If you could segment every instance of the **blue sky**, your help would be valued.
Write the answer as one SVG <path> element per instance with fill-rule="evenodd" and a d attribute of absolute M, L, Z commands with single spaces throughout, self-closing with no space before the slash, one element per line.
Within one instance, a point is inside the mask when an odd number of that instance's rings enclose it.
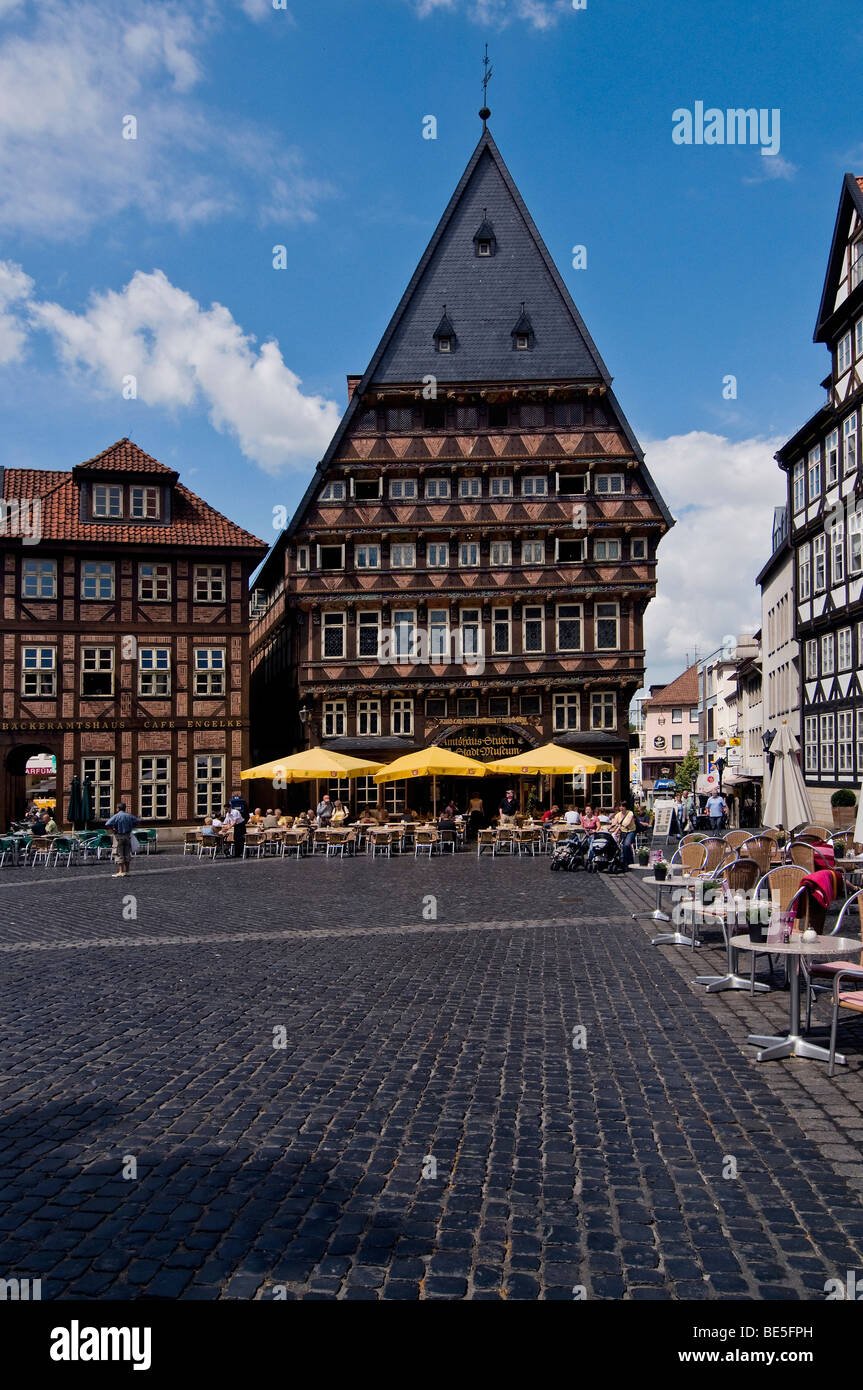
<path fill-rule="evenodd" d="M 494 74 L 488 91 L 494 137 L 614 377 L 617 392 L 679 523 L 660 551 L 660 598 L 650 609 L 650 679 L 670 678 L 697 644 L 703 651 L 758 619 L 753 580 L 766 555 L 773 504 L 783 496 L 772 452 L 821 402 L 828 357 L 810 341 L 843 172 L 863 170 L 859 101 L 863 14 L 851 0 L 636 4 L 629 0 L 588 0 L 585 9 L 539 0 L 288 0 L 288 11 L 261 0 L 119 6 L 105 0 L 0 0 L 0 403 L 5 464 L 67 468 L 125 434 L 180 471 L 183 481 L 248 528 L 272 541 L 272 507 L 293 509 L 345 403 L 345 373 L 362 371 L 478 139 L 482 48 L 488 41 Z M 773 160 L 752 147 L 675 145 L 671 113 L 700 101 L 713 106 L 780 109 L 781 149 Z M 727 577 L 722 601 L 704 604 L 716 580 L 708 552 Z M 137 376 L 138 399 L 122 399 L 122 377 Z M 571 268 L 573 245 L 587 246 L 587 269 Z M 137 140 L 121 139 L 126 115 L 137 117 Z M 422 139 L 423 116 L 437 119 L 437 140 Z M 722 399 L 727 374 L 737 377 L 737 400 Z M 286 246 L 286 270 L 271 266 L 276 244 Z"/>

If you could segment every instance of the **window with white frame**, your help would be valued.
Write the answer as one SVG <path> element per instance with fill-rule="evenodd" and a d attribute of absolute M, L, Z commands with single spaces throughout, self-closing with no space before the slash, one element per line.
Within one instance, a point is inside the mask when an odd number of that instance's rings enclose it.
<path fill-rule="evenodd" d="M 91 808 L 93 820 L 105 821 L 111 817 L 115 808 L 114 785 L 114 770 L 115 762 L 113 756 L 96 756 L 81 758 L 81 783 L 89 782 L 91 787 Z"/>
<path fill-rule="evenodd" d="M 821 641 L 821 675 L 833 675 L 835 668 L 835 646 L 833 632 L 822 635 Z"/>
<path fill-rule="evenodd" d="M 140 696 L 159 697 L 168 697 L 171 691 L 170 647 L 139 647 L 139 692 Z"/>
<path fill-rule="evenodd" d="M 838 459 L 839 455 L 839 433 L 837 428 L 830 432 L 825 442 L 826 470 L 826 484 L 828 488 L 837 482 L 839 471 Z"/>
<path fill-rule="evenodd" d="M 123 517 L 123 490 L 121 486 L 113 485 L 94 484 L 92 491 L 92 517 L 113 519 Z"/>
<path fill-rule="evenodd" d="M 591 695 L 591 729 L 616 729 L 617 718 L 616 705 L 616 694 L 612 691 L 593 691 Z"/>
<path fill-rule="evenodd" d="M 168 819 L 170 814 L 170 790 L 171 786 L 170 773 L 170 760 L 168 756 L 141 756 L 139 760 L 139 807 L 141 819 Z"/>
<path fill-rule="evenodd" d="M 848 568 L 850 576 L 860 574 L 863 569 L 863 511 L 856 510 L 849 515 L 848 553 Z"/>
<path fill-rule="evenodd" d="M 507 608 L 493 608 L 492 613 L 492 641 L 493 655 L 505 655 L 511 653 L 511 610 Z"/>
<path fill-rule="evenodd" d="M 100 601 L 113 599 L 115 590 L 115 568 L 113 562 L 106 562 L 84 561 L 81 566 L 81 598 L 85 600 L 93 600 Z"/>
<path fill-rule="evenodd" d="M 521 479 L 521 487 L 520 489 L 522 497 L 532 497 L 547 496 L 548 490 L 548 480 L 547 475 L 524 475 Z"/>
<path fill-rule="evenodd" d="M 355 546 L 355 564 L 357 569 L 380 569 L 380 545 L 376 543 L 360 543 Z"/>
<path fill-rule="evenodd" d="M 614 773 L 610 771 L 595 773 L 591 775 L 591 788 L 590 801 L 594 808 L 611 809 L 614 803 Z"/>
<path fill-rule="evenodd" d="M 618 539 L 594 540 L 593 555 L 595 560 L 606 562 L 619 560 L 621 551 L 620 542 Z"/>
<path fill-rule="evenodd" d="M 852 360 L 852 336 L 850 331 L 842 336 L 837 345 L 837 375 L 840 376 L 845 374 L 850 368 Z"/>
<path fill-rule="evenodd" d="M 857 756 L 857 769 L 858 773 L 863 772 L 863 708 L 858 708 L 856 712 L 856 734 Z"/>
<path fill-rule="evenodd" d="M 624 476 L 620 474 L 596 474 L 594 482 L 595 491 L 599 495 L 619 495 L 624 493 Z"/>
<path fill-rule="evenodd" d="M 472 541 L 470 542 L 461 542 L 459 546 L 459 559 L 460 567 L 478 567 L 480 563 L 480 545 L 478 541 Z"/>
<path fill-rule="evenodd" d="M 558 537 L 555 541 L 555 561 L 563 563 L 576 563 L 583 562 L 585 558 L 586 542 L 582 539 L 566 537 Z"/>
<path fill-rule="evenodd" d="M 342 480 L 333 480 L 325 484 L 320 494 L 320 501 L 325 502 L 344 501 L 346 496 L 346 483 Z"/>
<path fill-rule="evenodd" d="M 377 659 L 379 655 L 380 643 L 380 613 L 376 610 L 360 610 L 357 615 L 357 656 L 362 657 L 371 657 Z"/>
<path fill-rule="evenodd" d="M 114 646 L 81 646 L 81 695 L 89 697 L 111 697 L 114 693 Z"/>
<path fill-rule="evenodd" d="M 806 642 L 805 647 L 805 657 L 806 679 L 816 679 L 818 674 L 818 645 L 816 639 L 811 639 Z"/>
<path fill-rule="evenodd" d="M 56 586 L 57 568 L 55 560 L 32 559 L 23 559 L 21 563 L 21 596 L 30 599 L 51 599 L 56 597 Z"/>
<path fill-rule="evenodd" d="M 811 598 L 811 548 L 808 542 L 801 546 L 798 552 L 798 599 L 802 601 Z"/>
<path fill-rule="evenodd" d="M 24 646 L 21 650 L 22 681 L 21 686 L 22 695 L 31 698 L 54 698 L 56 694 L 56 648 L 52 646 Z"/>
<path fill-rule="evenodd" d="M 195 756 L 195 793 L 196 817 L 201 818 L 218 815 L 224 806 L 226 794 L 224 772 L 225 760 L 223 755 L 203 754 Z"/>
<path fill-rule="evenodd" d="M 631 538 L 630 545 L 630 558 L 634 561 L 643 561 L 647 559 L 647 543 L 646 538 Z"/>
<path fill-rule="evenodd" d="M 153 486 L 142 486 L 132 485 L 130 489 L 130 516 L 135 519 L 145 519 L 149 520 L 158 519 L 160 514 L 160 489 Z"/>
<path fill-rule="evenodd" d="M 837 760 L 839 772 L 853 772 L 854 715 L 852 710 L 838 712 L 837 727 Z"/>
<path fill-rule="evenodd" d="M 863 280 L 863 237 L 851 243 L 849 254 L 850 286 L 852 290 Z"/>
<path fill-rule="evenodd" d="M 523 611 L 523 652 L 528 653 L 542 653 L 544 649 L 544 610 L 542 606 L 526 606 Z"/>
<path fill-rule="evenodd" d="M 414 568 L 416 563 L 416 547 L 414 542 L 392 542 L 390 549 L 390 560 L 391 568 L 397 569 L 402 568 Z"/>
<path fill-rule="evenodd" d="M 459 478 L 459 497 L 462 499 L 476 499 L 481 497 L 482 493 L 482 480 L 480 475 L 470 475 Z"/>
<path fill-rule="evenodd" d="M 396 735 L 411 735 L 413 731 L 413 700 L 409 698 L 392 698 L 391 703 L 391 734 Z"/>
<path fill-rule="evenodd" d="M 425 483 L 425 496 L 426 500 L 444 500 L 449 498 L 451 494 L 450 478 L 428 478 Z"/>
<path fill-rule="evenodd" d="M 346 614 L 342 611 L 324 613 L 322 619 L 322 655 L 323 659 L 345 657 Z"/>
<path fill-rule="evenodd" d="M 857 440 L 857 422 L 856 414 L 848 417 L 843 423 L 843 464 L 844 474 L 847 476 L 856 470 L 858 457 Z"/>
<path fill-rule="evenodd" d="M 138 596 L 140 601 L 154 602 L 162 602 L 171 600 L 171 566 L 166 564 L 140 563 L 138 569 Z"/>
<path fill-rule="evenodd" d="M 490 479 L 490 495 L 492 499 L 501 498 L 508 498 L 513 496 L 513 485 L 512 478 L 508 476 L 495 476 Z"/>
<path fill-rule="evenodd" d="M 426 550 L 427 564 L 428 568 L 444 568 L 448 567 L 449 561 L 449 550 L 447 542 L 428 542 Z"/>
<path fill-rule="evenodd" d="M 357 736 L 378 736 L 381 732 L 381 717 L 380 700 L 375 698 L 357 700 Z"/>
<path fill-rule="evenodd" d="M 389 498 L 394 501 L 412 501 L 417 499 L 417 480 L 413 478 L 407 478 L 399 479 L 395 478 L 390 480 L 389 489 Z"/>
<path fill-rule="evenodd" d="M 327 738 L 342 736 L 346 733 L 346 700 L 331 700 L 323 702 L 322 719 L 323 736 Z"/>
<path fill-rule="evenodd" d="M 682 708 L 672 708 L 672 723 L 683 723 L 683 712 Z"/>
<path fill-rule="evenodd" d="M 542 540 L 528 540 L 522 542 L 522 565 L 543 565 L 545 562 L 545 542 Z"/>
<path fill-rule="evenodd" d="M 449 652 L 449 610 L 445 608 L 434 608 L 429 610 L 428 618 L 429 630 L 429 661 L 436 664 L 448 664 Z"/>
<path fill-rule="evenodd" d="M 844 578 L 845 544 L 844 539 L 844 523 L 838 519 L 831 528 L 832 578 L 832 584 L 840 583 Z"/>
<path fill-rule="evenodd" d="M 582 605 L 574 605 L 557 605 L 556 618 L 557 652 L 568 651 L 578 651 L 582 649 Z"/>
<path fill-rule="evenodd" d="M 512 565 L 512 545 L 510 541 L 492 541 L 490 547 L 490 562 L 493 567 L 503 567 Z"/>
<path fill-rule="evenodd" d="M 588 489 L 588 473 L 570 474 L 557 473 L 556 478 L 556 486 L 557 494 L 563 497 L 584 496 Z"/>
<path fill-rule="evenodd" d="M 794 465 L 793 476 L 793 508 L 795 513 L 803 510 L 805 507 L 806 496 L 805 491 L 805 467 L 803 461 L 800 461 Z"/>
<path fill-rule="evenodd" d="M 818 772 L 818 722 L 816 716 L 806 716 L 804 723 L 805 736 L 804 741 L 804 766 L 806 772 Z"/>
<path fill-rule="evenodd" d="M 827 580 L 826 571 L 826 536 L 822 533 L 814 538 L 812 545 L 813 563 L 813 591 L 817 593 L 823 591 L 826 587 Z"/>
<path fill-rule="evenodd" d="M 810 450 L 808 457 L 808 493 L 810 502 L 821 495 L 821 456 L 820 445 Z"/>
<path fill-rule="evenodd" d="M 617 650 L 619 646 L 619 605 L 615 603 L 597 603 L 595 609 L 595 649 L 600 650 Z"/>
<path fill-rule="evenodd" d="M 383 479 L 381 475 L 367 477 L 356 477 L 351 480 L 351 491 L 355 501 L 360 503 L 377 501 L 382 495 Z"/>
<path fill-rule="evenodd" d="M 466 662 L 470 662 L 480 654 L 481 646 L 481 624 L 480 609 L 464 608 L 460 614 L 460 630 L 462 659 Z"/>
<path fill-rule="evenodd" d="M 580 729 L 580 697 L 578 693 L 563 693 L 553 695 L 553 727 L 556 733 Z"/>
<path fill-rule="evenodd" d="M 224 696 L 226 692 L 226 648 L 218 646 L 210 646 L 194 649 L 194 692 L 196 696 L 207 697 Z"/>
<path fill-rule="evenodd" d="M 414 653 L 415 629 L 415 610 L 395 610 L 393 617 L 393 654 L 396 658 L 409 659 Z"/>
<path fill-rule="evenodd" d="M 193 575 L 194 602 L 219 603 L 224 602 L 226 597 L 226 586 L 225 567 L 221 565 L 195 565 Z"/>
<path fill-rule="evenodd" d="M 820 755 L 821 771 L 826 773 L 835 771 L 835 719 L 833 714 L 820 715 Z"/>
<path fill-rule="evenodd" d="M 309 546 L 298 546 L 297 551 L 297 570 L 301 572 L 309 571 Z"/>
<path fill-rule="evenodd" d="M 857 320 L 855 327 L 855 356 L 858 362 L 863 358 L 863 318 Z"/>
<path fill-rule="evenodd" d="M 683 742 L 682 735 L 672 735 L 671 743 L 672 751 L 678 750 L 682 751 Z"/>
<path fill-rule="evenodd" d="M 852 670 L 852 631 L 850 627 L 846 627 L 839 630 L 837 634 L 837 669 L 841 672 Z"/>

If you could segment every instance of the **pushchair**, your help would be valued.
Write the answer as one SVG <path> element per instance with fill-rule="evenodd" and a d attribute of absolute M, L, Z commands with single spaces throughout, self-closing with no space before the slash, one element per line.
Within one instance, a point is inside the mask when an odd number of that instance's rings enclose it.
<path fill-rule="evenodd" d="M 588 850 L 588 837 L 575 835 L 555 846 L 550 861 L 550 867 L 552 871 L 573 871 L 584 868 Z"/>
<path fill-rule="evenodd" d="M 607 831 L 597 831 L 590 836 L 585 866 L 588 872 L 607 872 L 611 874 L 622 873 L 626 870 L 622 849 L 612 834 Z"/>

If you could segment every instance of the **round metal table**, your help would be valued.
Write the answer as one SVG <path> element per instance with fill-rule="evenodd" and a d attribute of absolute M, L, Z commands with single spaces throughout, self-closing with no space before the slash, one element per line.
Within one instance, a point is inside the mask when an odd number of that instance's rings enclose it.
<path fill-rule="evenodd" d="M 794 936 L 787 942 L 752 941 L 748 934 L 730 938 L 730 945 L 737 950 L 745 950 L 793 957 L 793 964 L 790 970 L 789 1032 L 784 1036 L 750 1035 L 746 1042 L 762 1049 L 757 1055 L 758 1062 L 794 1056 L 829 1061 L 829 1050 L 806 1040 L 800 1035 L 800 996 L 799 977 L 800 957 L 841 956 L 854 952 L 859 957 L 862 942 L 843 937 L 819 936 L 815 941 L 804 942 L 801 935 Z M 845 1064 L 845 1056 L 836 1053 L 836 1061 Z"/>

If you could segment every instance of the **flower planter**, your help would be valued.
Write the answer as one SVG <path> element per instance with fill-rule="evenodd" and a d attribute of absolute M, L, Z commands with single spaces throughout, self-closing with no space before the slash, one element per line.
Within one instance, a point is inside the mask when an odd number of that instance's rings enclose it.
<path fill-rule="evenodd" d="M 841 829 L 853 827 L 856 820 L 857 810 L 856 806 L 834 806 L 832 809 L 832 816 L 834 829 Z"/>

